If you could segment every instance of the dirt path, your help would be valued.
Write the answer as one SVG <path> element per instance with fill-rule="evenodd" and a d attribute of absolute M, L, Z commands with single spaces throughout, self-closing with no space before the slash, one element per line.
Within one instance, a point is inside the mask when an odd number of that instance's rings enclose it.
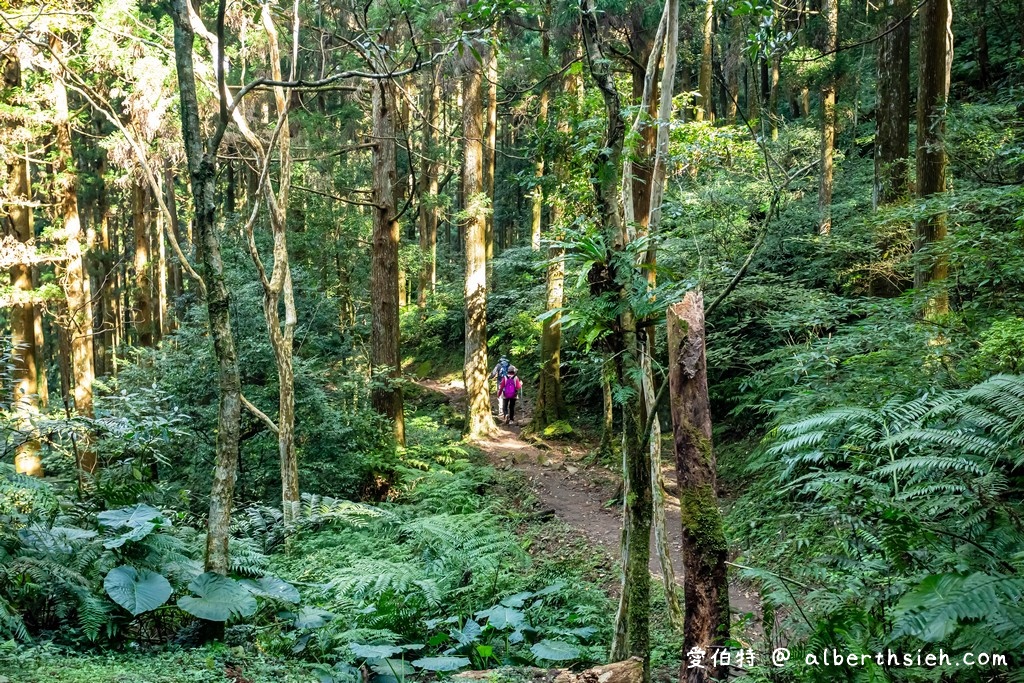
<path fill-rule="evenodd" d="M 606 468 L 581 462 L 588 449 L 578 442 L 555 442 L 542 449 L 520 438 L 521 425 L 527 424 L 530 418 L 530 406 L 521 400 L 517 406 L 517 424 L 509 426 L 500 425 L 498 434 L 491 438 L 477 442 L 493 465 L 502 469 L 516 469 L 526 476 L 540 503 L 542 510 L 550 511 L 566 524 L 602 547 L 613 557 L 618 557 L 621 528 L 621 505 L 608 503 L 615 495 L 620 477 Z M 674 466 L 662 468 L 668 494 L 666 501 L 666 521 L 668 529 L 670 555 L 678 583 L 682 584 L 681 523 Z M 445 394 L 454 408 L 465 409 L 465 391 L 461 381 L 443 383 L 432 380 L 425 380 L 419 383 L 429 389 Z M 759 613 L 754 595 L 737 585 L 730 585 L 730 605 L 734 613 Z M 653 548 L 653 533 L 650 571 L 661 580 L 660 566 Z M 496 400 L 492 400 L 492 410 L 497 411 Z"/>

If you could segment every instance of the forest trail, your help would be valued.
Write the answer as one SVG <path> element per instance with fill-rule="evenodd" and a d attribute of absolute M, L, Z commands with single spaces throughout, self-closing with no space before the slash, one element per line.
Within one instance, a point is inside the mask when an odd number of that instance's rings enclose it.
<path fill-rule="evenodd" d="M 541 510 L 552 514 L 592 542 L 600 545 L 609 555 L 617 560 L 620 548 L 621 520 L 621 505 L 608 503 L 615 497 L 620 477 L 603 466 L 582 462 L 590 450 L 580 441 L 561 441 L 539 446 L 529 443 L 520 436 L 522 426 L 528 424 L 533 406 L 522 398 L 517 405 L 517 420 L 513 426 L 500 425 L 495 437 L 475 442 L 494 466 L 500 469 L 514 469 L 522 472 L 538 499 Z M 676 474 L 671 454 L 663 454 L 663 471 L 666 490 L 666 524 L 668 528 L 669 550 L 677 584 L 683 585 L 683 561 L 681 553 L 682 534 Z M 730 584 L 730 606 L 733 614 L 753 613 L 756 617 L 746 630 L 759 632 L 760 611 L 756 598 L 756 592 L 734 582 Z M 442 382 L 427 379 L 417 382 L 424 387 L 444 394 L 455 410 L 465 410 L 465 389 L 461 380 Z M 652 532 L 650 571 L 661 582 L 661 574 Z M 497 400 L 492 396 L 492 412 L 497 413 Z"/>

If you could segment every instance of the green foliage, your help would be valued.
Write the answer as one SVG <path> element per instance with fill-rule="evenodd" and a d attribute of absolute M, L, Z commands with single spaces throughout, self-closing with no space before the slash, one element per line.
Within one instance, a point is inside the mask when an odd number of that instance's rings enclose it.
<path fill-rule="evenodd" d="M 104 579 L 103 586 L 107 594 L 112 600 L 135 616 L 155 609 L 167 602 L 174 590 L 166 578 L 159 574 L 146 570 L 137 571 L 132 567 L 125 565 L 113 568 Z"/>
<path fill-rule="evenodd" d="M 929 642 L 954 651 L 1016 652 L 1021 646 L 1021 561 L 1024 556 L 1024 537 L 1019 528 L 1020 503 L 1004 494 L 1019 485 L 1019 468 L 1024 462 L 1024 428 L 1018 418 L 1024 408 L 1024 376 L 998 375 L 967 390 L 935 391 L 911 400 L 894 398 L 877 407 L 841 407 L 778 426 L 754 468 L 760 484 L 742 499 L 733 518 L 735 533 L 750 550 L 744 562 L 775 567 L 789 576 L 752 571 L 748 577 L 761 584 L 765 601 L 781 609 L 799 606 L 786 625 L 797 638 L 789 643 L 810 652 L 833 645 L 873 652 L 890 648 L 908 651 Z M 771 510 L 766 510 L 761 484 L 777 491 Z M 979 680 L 986 675 L 982 667 L 961 680 Z M 808 670 L 806 680 L 818 680 L 821 675 Z"/>

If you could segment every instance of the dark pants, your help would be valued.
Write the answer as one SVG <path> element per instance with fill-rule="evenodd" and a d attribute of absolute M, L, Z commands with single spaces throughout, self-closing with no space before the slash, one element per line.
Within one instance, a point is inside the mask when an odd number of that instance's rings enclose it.
<path fill-rule="evenodd" d="M 505 398 L 506 413 L 507 417 L 510 422 L 514 421 L 515 417 L 515 409 L 517 398 L 513 397 L 514 398 Z"/>

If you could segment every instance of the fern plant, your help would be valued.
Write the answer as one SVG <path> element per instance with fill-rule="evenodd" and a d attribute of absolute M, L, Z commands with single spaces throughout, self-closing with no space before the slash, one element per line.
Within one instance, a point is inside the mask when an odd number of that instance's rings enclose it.
<path fill-rule="evenodd" d="M 955 650 L 1019 653 L 1024 640 L 1024 523 L 1020 497 L 1024 456 L 1024 376 L 997 375 L 967 390 L 936 391 L 913 399 L 893 399 L 876 408 L 850 406 L 827 411 L 774 429 L 759 464 L 763 485 L 775 491 L 790 512 L 783 519 L 753 524 L 747 536 L 757 558 L 777 571 L 747 571 L 749 577 L 762 585 L 766 600 L 791 615 L 786 628 L 809 648 L 842 645 L 868 652 L 894 648 L 941 646 Z M 770 534 L 778 547 L 773 551 L 764 546 Z M 886 673 L 893 680 L 901 680 L 899 673 Z"/>

